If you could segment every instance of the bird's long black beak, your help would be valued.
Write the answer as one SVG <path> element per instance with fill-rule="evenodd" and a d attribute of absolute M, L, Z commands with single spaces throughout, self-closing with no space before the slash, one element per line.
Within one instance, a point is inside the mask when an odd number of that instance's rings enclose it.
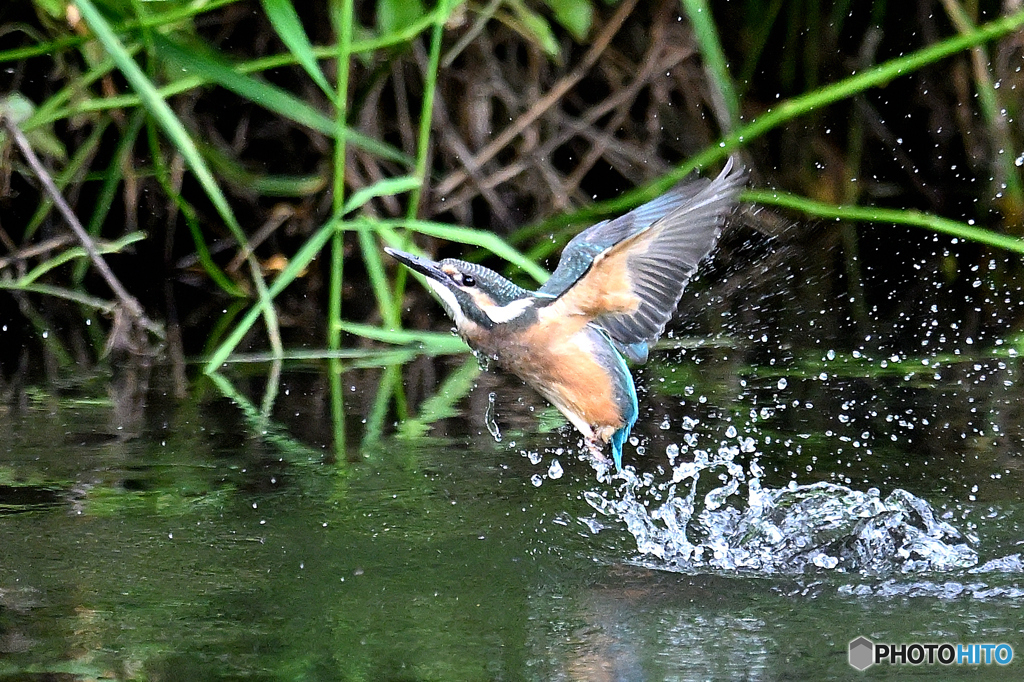
<path fill-rule="evenodd" d="M 384 251 L 406 266 L 413 270 L 422 274 L 427 277 L 439 282 L 444 282 L 449 279 L 448 273 L 443 272 L 435 261 L 419 257 L 412 254 L 388 247 L 384 247 Z"/>

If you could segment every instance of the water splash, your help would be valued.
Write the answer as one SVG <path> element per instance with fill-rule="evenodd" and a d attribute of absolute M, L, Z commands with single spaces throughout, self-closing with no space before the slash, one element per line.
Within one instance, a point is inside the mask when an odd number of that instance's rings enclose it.
<path fill-rule="evenodd" d="M 612 479 L 620 484 L 612 492 L 605 488 L 584 493 L 585 500 L 600 514 L 621 521 L 636 540 L 641 564 L 664 570 L 736 570 L 767 574 L 796 574 L 822 569 L 875 575 L 961 569 L 977 565 L 978 555 L 953 526 L 939 519 L 934 509 L 924 500 L 898 488 L 884 498 L 874 487 L 865 492 L 826 482 L 772 489 L 761 487 L 762 471 L 755 458 L 745 467 L 736 461 L 745 447 L 724 443 L 717 451 L 691 450 L 687 459 L 685 447 L 673 446 L 674 454 L 688 460 L 673 466 L 671 480 L 656 483 L 650 474 L 638 478 L 630 468 Z"/>
<path fill-rule="evenodd" d="M 495 409 L 496 393 L 491 391 L 488 395 L 488 404 L 485 413 L 485 424 L 494 441 L 500 443 L 503 439 L 495 417 Z"/>

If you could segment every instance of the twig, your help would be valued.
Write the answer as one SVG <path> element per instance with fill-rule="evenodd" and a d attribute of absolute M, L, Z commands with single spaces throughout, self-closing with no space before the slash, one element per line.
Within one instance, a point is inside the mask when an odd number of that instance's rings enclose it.
<path fill-rule="evenodd" d="M 148 319 L 136 298 L 129 294 L 108 266 L 91 238 L 61 194 L 49 173 L 41 163 L 23 132 L 11 118 L 0 114 L 0 122 L 11 134 L 23 155 L 55 205 L 79 240 L 94 265 L 106 282 L 122 307 L 138 325 L 162 339 L 163 332 L 160 326 Z"/>
<path fill-rule="evenodd" d="M 473 186 L 476 190 L 487 202 L 497 221 L 504 225 L 512 225 L 512 220 L 507 208 L 493 188 L 484 184 L 480 167 L 475 164 L 472 153 L 455 126 L 451 122 L 445 102 L 439 99 L 435 101 L 434 110 L 434 119 L 446 145 L 453 154 L 462 161 L 463 165 L 473 182 Z"/>
<path fill-rule="evenodd" d="M 478 167 L 486 163 L 503 149 L 561 98 L 585 76 L 597 61 L 637 4 L 637 0 L 625 0 L 574 70 L 562 79 L 527 111 L 477 154 L 472 160 L 473 164 Z M 435 196 L 446 196 L 469 178 L 467 171 L 457 171 L 446 178 L 436 187 Z"/>
<path fill-rule="evenodd" d="M 591 138 L 592 145 L 576 168 L 565 181 L 563 194 L 556 198 L 555 209 L 562 210 L 567 209 L 568 195 L 577 189 L 585 176 L 599 159 L 609 151 L 618 151 L 624 156 L 628 155 L 622 151 L 623 145 L 616 139 L 615 134 L 630 112 L 630 108 L 640 87 L 649 84 L 654 73 L 663 73 L 666 68 L 659 57 L 668 51 L 663 43 L 665 31 L 658 30 L 641 62 L 643 66 L 639 74 L 628 87 L 620 88 L 608 98 L 608 103 L 614 106 L 615 110 L 612 117 L 600 132 L 596 131 L 587 137 Z M 672 64 L 679 60 L 671 59 Z"/>
<path fill-rule="evenodd" d="M 268 218 L 252 237 L 242 247 L 224 269 L 228 273 L 235 274 L 242 265 L 252 256 L 255 249 L 267 239 L 289 219 L 294 216 L 295 211 L 290 205 L 283 203 L 278 203 L 272 210 Z"/>
<path fill-rule="evenodd" d="M 31 245 L 18 249 L 12 249 L 8 256 L 0 257 L 0 270 L 4 269 L 12 264 L 26 261 L 37 256 L 62 247 L 71 242 L 73 238 L 69 235 L 62 235 L 44 241 L 40 243 Z"/>
<path fill-rule="evenodd" d="M 480 12 L 472 27 L 468 30 L 444 56 L 441 63 L 443 68 L 450 68 L 455 59 L 476 39 L 496 12 L 504 0 L 492 0 Z"/>
<path fill-rule="evenodd" d="M 443 203 L 439 201 L 431 207 L 434 212 L 456 209 L 475 198 L 484 188 L 489 190 L 527 170 L 535 159 L 548 157 L 559 147 L 578 135 L 587 136 L 588 128 L 594 125 L 601 118 L 618 107 L 629 105 L 643 88 L 651 84 L 653 75 L 672 68 L 693 54 L 692 50 L 675 49 L 665 55 L 664 61 L 656 61 L 654 66 L 648 65 L 627 85 L 585 111 L 578 119 L 560 113 L 561 124 L 553 135 L 531 152 L 528 158 L 524 155 L 492 174 L 474 178 L 474 186 L 465 186 L 454 194 L 444 194 L 438 191 L 436 195 L 445 199 Z M 629 153 L 630 145 L 623 143 L 623 154 L 638 167 L 647 166 L 657 162 L 656 157 L 637 151 Z M 468 168 L 479 159 L 462 156 L 462 162 Z"/>

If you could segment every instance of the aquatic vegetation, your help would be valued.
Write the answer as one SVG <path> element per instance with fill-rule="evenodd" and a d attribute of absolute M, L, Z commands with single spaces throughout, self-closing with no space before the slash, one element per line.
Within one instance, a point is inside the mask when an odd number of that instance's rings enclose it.
<path fill-rule="evenodd" d="M 926 70 L 946 58 L 971 50 L 978 102 L 998 153 L 992 154 L 999 181 L 998 201 L 1007 226 L 1022 212 L 1018 159 L 1000 86 L 1008 81 L 997 66 L 980 60 L 986 45 L 1016 30 L 1024 21 L 1020 12 L 982 23 L 951 2 L 947 8 L 957 34 L 897 55 L 819 87 L 821 62 L 799 63 L 792 46 L 782 45 L 783 85 L 793 86 L 798 69 L 806 68 L 807 89 L 751 115 L 754 87 L 750 80 L 766 53 L 770 33 L 784 29 L 791 35 L 821 35 L 821 23 L 856 32 L 856 17 L 808 15 L 752 7 L 753 42 L 738 46 L 736 36 L 723 35 L 706 3 L 696 0 L 683 5 L 706 66 L 708 97 L 723 104 L 712 125 L 701 128 L 702 144 L 685 150 L 686 160 L 663 162 L 631 179 L 639 188 L 565 213 L 584 198 L 580 184 L 604 155 L 620 173 L 627 173 L 616 153 L 652 161 L 658 154 L 599 142 L 577 162 L 556 161 L 545 177 L 560 179 L 531 226 L 521 227 L 493 190 L 494 182 L 521 182 L 498 157 L 509 152 L 527 169 L 573 145 L 577 132 L 558 132 L 570 124 L 566 111 L 583 79 L 604 77 L 594 66 L 606 56 L 636 4 L 622 1 L 604 17 L 588 2 L 506 3 L 439 2 L 431 9 L 419 3 L 380 2 L 370 23 L 351 1 L 335 3 L 319 25 L 286 0 L 261 2 L 266 41 L 284 50 L 250 54 L 217 44 L 200 26 L 211 20 L 233 29 L 232 0 L 186 6 L 112 5 L 83 0 L 69 12 L 41 3 L 46 32 L 26 30 L 21 45 L 0 51 L 0 62 L 33 65 L 49 58 L 81 63 L 81 74 L 38 102 L 18 91 L 3 99 L 3 121 L 23 131 L 32 148 L 58 162 L 68 158 L 67 145 L 54 131 L 71 121 L 86 120 L 93 129 L 55 178 L 57 190 L 71 194 L 89 172 L 103 181 L 100 196 L 88 218 L 85 243 L 69 242 L 37 262 L 30 275 L 3 279 L 3 287 L 12 291 L 64 297 L 108 315 L 117 309 L 143 320 L 123 294 L 110 301 L 82 288 L 87 267 L 102 268 L 91 243 L 110 253 L 123 253 L 136 238 L 102 240 L 120 186 L 127 207 L 139 206 L 137 188 L 152 181 L 167 200 L 171 229 L 178 218 L 185 221 L 195 252 L 188 258 L 224 296 L 254 299 L 248 311 L 231 310 L 206 331 L 207 372 L 222 366 L 261 319 L 272 354 L 284 357 L 280 297 L 313 267 L 323 267 L 328 288 L 322 340 L 329 354 L 340 349 L 344 334 L 413 342 L 404 332 L 405 275 L 385 267 L 379 245 L 413 249 L 417 236 L 481 248 L 510 262 L 538 282 L 547 277 L 537 262 L 552 253 L 580 224 L 628 209 L 656 196 L 680 179 L 804 118 L 815 118 L 861 94 Z M 557 61 L 573 54 L 556 36 L 559 29 L 580 45 L 594 39 L 578 66 L 553 83 L 541 106 L 527 108 L 487 144 L 473 137 L 464 154 L 447 152 L 448 142 L 467 138 L 453 123 L 452 79 L 473 77 L 458 57 L 496 39 L 542 52 L 553 75 L 564 72 Z M 266 172 L 223 146 L 197 113 L 175 104 L 219 89 L 247 104 L 255 114 L 323 141 L 326 153 L 313 172 Z M 836 202 L 780 191 L 751 191 L 747 200 L 846 221 L 913 225 L 1021 253 L 1019 240 L 973 222 L 913 209 L 858 205 L 856 192 Z M 627 92 L 585 111 L 582 120 L 599 129 L 603 114 L 614 110 L 620 129 L 630 121 L 629 108 L 656 84 L 657 70 L 640 74 Z M 393 55 L 417 54 L 416 83 L 400 75 L 402 58 L 382 68 L 398 109 L 385 107 L 381 91 L 362 82 Z M 494 232 L 459 226 L 450 218 L 472 218 L 472 199 L 479 196 L 522 254 Z M 259 230 L 246 226 L 239 194 L 282 198 Z M 557 134 L 537 156 L 522 157 L 516 139 L 545 120 Z M 346 281 L 367 282 L 375 313 L 342 313 Z M 301 202 L 320 197 L 330 209 L 303 223 L 301 240 L 281 239 L 279 229 L 300 219 Z M 37 209 L 18 237 L 29 246 L 56 199 L 40 194 Z M 98 166 L 111 124 L 121 131 L 111 164 Z M 226 231 L 234 257 L 225 263 L 211 219 Z M 738 81 L 727 66 L 729 49 L 745 54 Z M 69 261 L 76 261 L 72 282 L 48 281 Z M 859 164 L 853 139 L 846 177 L 854 187 Z M 657 45 L 674 43 L 655 32 L 652 57 L 668 59 Z M 479 12 L 470 32 L 457 34 L 467 12 Z M 689 68 L 678 54 L 657 69 Z M 516 64 L 500 64 L 514 86 Z M 386 112 L 387 122 L 369 120 L 371 111 Z M 292 74 L 296 82 L 284 87 L 278 73 Z M 194 181 L 198 194 L 182 184 L 186 175 Z M 117 73 L 127 81 L 126 89 L 115 86 Z M 478 168 L 486 168 L 488 180 L 481 184 Z M 10 134 L 0 144 L 10 154 Z"/>

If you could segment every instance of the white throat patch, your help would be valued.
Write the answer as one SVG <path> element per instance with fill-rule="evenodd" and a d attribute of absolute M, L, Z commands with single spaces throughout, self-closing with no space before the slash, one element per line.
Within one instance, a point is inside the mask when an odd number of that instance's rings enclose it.
<path fill-rule="evenodd" d="M 519 317 L 533 306 L 533 299 L 526 298 L 513 301 L 503 306 L 494 305 L 490 297 L 477 290 L 470 290 L 470 295 L 476 304 L 494 324 L 503 324 L 509 322 Z M 471 322 L 465 315 L 454 294 L 448 287 L 427 277 L 426 282 L 430 289 L 437 294 L 445 308 L 459 330 L 465 329 Z"/>
<path fill-rule="evenodd" d="M 513 301 L 503 306 L 484 305 L 480 307 L 486 315 L 496 324 L 501 324 L 509 322 L 519 317 L 533 306 L 533 301 L 528 298 Z"/>

